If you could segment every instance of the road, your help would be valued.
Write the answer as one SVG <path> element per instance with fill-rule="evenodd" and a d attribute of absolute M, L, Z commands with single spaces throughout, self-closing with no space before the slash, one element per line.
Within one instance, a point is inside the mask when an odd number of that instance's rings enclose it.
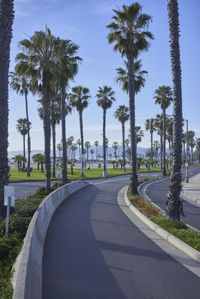
<path fill-rule="evenodd" d="M 180 264 L 148 238 L 130 221 L 117 204 L 117 195 L 119 190 L 130 181 L 127 177 L 94 181 L 87 187 L 76 193 L 60 206 L 55 214 L 49 227 L 44 248 L 43 263 L 43 299 L 113 299 L 177 299 L 200 298 L 200 279 Z"/>
<path fill-rule="evenodd" d="M 22 199 L 30 195 L 33 195 L 40 187 L 44 187 L 45 185 L 45 181 L 33 181 L 27 182 L 17 182 L 9 183 L 9 185 L 14 187 L 15 189 L 16 199 Z M 161 174 L 158 172 L 145 172 L 147 173 L 143 173 L 139 174 L 140 178 L 142 176 L 155 177 Z M 55 181 L 51 183 L 54 184 L 55 182 Z M 92 179 L 91 181 L 93 181 Z"/>
<path fill-rule="evenodd" d="M 166 210 L 166 206 L 165 204 L 167 200 L 167 194 L 168 194 L 170 182 L 168 178 L 167 180 L 155 182 L 146 188 L 146 193 L 149 198 L 156 204 L 162 208 L 164 210 Z M 181 216 L 181 220 L 186 223 L 200 230 L 200 207 L 193 205 L 193 204 L 183 200 L 183 208 L 185 216 L 186 217 Z M 189 171 L 189 177 L 190 177 L 200 172 L 200 171 L 199 167 L 192 167 Z"/>

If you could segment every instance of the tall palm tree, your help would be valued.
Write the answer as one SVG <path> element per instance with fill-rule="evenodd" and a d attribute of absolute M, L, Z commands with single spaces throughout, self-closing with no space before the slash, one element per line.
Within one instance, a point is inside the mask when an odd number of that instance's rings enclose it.
<path fill-rule="evenodd" d="M 123 164 L 124 172 L 126 171 L 125 160 L 125 122 L 128 121 L 129 117 L 129 112 L 128 114 L 129 108 L 124 105 L 120 105 L 116 111 L 115 111 L 114 115 L 117 120 L 121 123 L 122 129 L 122 140 L 123 154 L 122 152 L 123 158 Z"/>
<path fill-rule="evenodd" d="M 87 142 L 86 140 L 85 144 L 87 159 L 87 164 L 89 160 L 89 150 L 91 146 L 91 144 L 88 140 Z"/>
<path fill-rule="evenodd" d="M 138 183 L 137 176 L 136 153 L 136 143 L 135 120 L 135 92 L 136 92 L 134 79 L 135 75 L 134 64 L 136 59 L 141 52 L 148 49 L 149 43 L 148 41 L 153 38 L 152 34 L 148 30 L 148 26 L 151 20 L 150 16 L 142 13 L 142 8 L 140 4 L 136 2 L 129 6 L 125 5 L 122 6 L 122 10 L 114 10 L 113 22 L 106 27 L 110 30 L 108 37 L 109 43 L 114 43 L 114 50 L 120 52 L 123 58 L 125 56 L 128 66 L 128 86 L 129 102 L 130 118 L 131 140 L 132 173 L 131 180 L 132 178 L 132 183 L 131 190 L 134 195 L 138 193 L 137 189 Z"/>
<path fill-rule="evenodd" d="M 28 93 L 30 89 L 31 91 L 31 84 L 28 79 L 24 75 L 20 76 L 17 71 L 16 69 L 15 71 L 10 73 L 11 81 L 10 86 L 11 84 L 12 89 L 14 90 L 19 94 L 25 97 L 25 107 L 27 123 L 27 150 L 28 154 L 27 165 L 27 176 L 30 176 L 30 164 L 31 146 L 30 132 L 29 119 L 28 98 Z"/>
<path fill-rule="evenodd" d="M 116 159 L 117 161 L 117 150 L 119 146 L 118 142 L 113 142 L 112 147 L 114 150 L 115 161 Z"/>
<path fill-rule="evenodd" d="M 12 35 L 12 27 L 14 16 L 14 0 L 0 0 L 0 108 L 1 106 L 0 113 L 0 118 L 1 122 L 0 131 L 0 138 L 1 142 L 0 151 L 0 219 L 5 215 L 4 198 L 4 187 L 8 182 L 8 175 L 9 171 L 8 162 L 8 79 L 10 56 L 10 46 Z"/>
<path fill-rule="evenodd" d="M 96 159 L 97 161 L 98 151 L 99 141 L 98 143 L 97 139 L 94 143 L 94 144 L 96 148 Z"/>
<path fill-rule="evenodd" d="M 173 99 L 173 94 L 170 86 L 166 86 L 165 85 L 161 86 L 157 89 L 156 89 L 154 97 L 155 101 L 155 103 L 160 105 L 162 110 L 163 118 L 163 175 L 166 175 L 166 110 L 170 105 Z"/>
<path fill-rule="evenodd" d="M 81 140 L 79 139 L 77 139 L 77 143 L 79 150 L 79 158 L 81 153 L 80 147 L 81 145 Z"/>
<path fill-rule="evenodd" d="M 103 163 L 104 167 L 103 176 L 105 179 L 107 176 L 106 155 L 106 115 L 107 109 L 111 108 L 112 105 L 115 100 L 114 96 L 114 92 L 111 87 L 105 86 L 101 87 L 99 87 L 99 88 L 96 95 L 97 101 L 97 105 L 101 107 L 103 110 Z"/>
<path fill-rule="evenodd" d="M 155 119 L 153 118 L 149 118 L 151 119 L 147 119 L 145 125 L 145 129 L 148 131 L 150 131 L 151 141 L 151 159 L 153 162 L 153 134 L 155 130 L 156 132 L 155 123 Z"/>
<path fill-rule="evenodd" d="M 81 152 L 82 158 L 83 160 L 84 150 L 84 145 L 83 126 L 83 110 L 88 107 L 88 101 L 90 97 L 89 93 L 89 89 L 85 87 L 79 85 L 72 88 L 72 92 L 68 95 L 70 105 L 76 109 L 78 111 L 79 115 L 80 130 L 81 148 Z M 81 172 L 81 176 L 84 176 L 84 166 L 82 162 Z"/>
<path fill-rule="evenodd" d="M 74 78 L 78 71 L 78 62 L 82 59 L 76 55 L 78 50 L 78 46 L 73 43 L 69 40 L 63 40 L 57 37 L 56 42 L 57 46 L 56 47 L 56 55 L 59 61 L 57 65 L 56 73 L 56 77 L 58 85 L 60 91 L 61 103 L 61 112 L 62 134 L 63 153 L 62 158 L 63 162 L 62 173 L 62 180 L 63 184 L 67 182 L 67 156 L 66 135 L 66 123 L 65 119 L 66 115 L 66 105 L 65 101 L 67 97 L 66 90 L 68 86 L 70 80 Z"/>
<path fill-rule="evenodd" d="M 168 17 L 170 36 L 170 44 L 171 64 L 173 84 L 173 105 L 174 129 L 173 138 L 174 142 L 173 157 L 171 173 L 170 180 L 170 187 L 167 204 L 168 208 L 168 214 L 171 219 L 175 219 L 180 220 L 180 215 L 181 209 L 180 194 L 182 186 L 181 185 L 181 167 L 182 141 L 182 98 L 181 75 L 180 49 L 179 44 L 179 34 L 180 36 L 179 19 L 178 4 L 177 0 L 168 0 Z"/>
<path fill-rule="evenodd" d="M 25 137 L 28 133 L 28 128 L 30 128 L 31 124 L 30 122 L 28 125 L 26 118 L 21 118 L 17 120 L 17 124 L 16 127 L 19 133 L 22 135 L 23 139 L 23 155 L 24 159 L 23 164 L 23 169 L 25 169 L 26 152 L 25 141 Z"/>
<path fill-rule="evenodd" d="M 157 133 L 160 137 L 160 165 L 162 170 L 163 168 L 163 115 L 157 114 L 155 120 L 155 125 L 157 132 Z"/>
<path fill-rule="evenodd" d="M 15 68 L 19 75 L 25 75 L 29 78 L 35 80 L 35 92 L 39 93 L 42 97 L 42 103 L 44 111 L 44 118 L 43 122 L 44 132 L 44 138 L 46 177 L 46 191 L 50 193 L 51 187 L 51 159 L 50 155 L 51 145 L 51 101 L 52 89 L 54 78 L 55 70 L 57 69 L 55 55 L 56 51 L 56 47 L 55 38 L 52 34 L 50 30 L 46 27 L 44 31 L 36 31 L 29 39 L 25 39 L 20 41 L 20 45 L 22 52 L 18 53 L 16 57 L 17 64 Z"/>
<path fill-rule="evenodd" d="M 134 77 L 135 93 L 137 94 L 145 84 L 146 78 L 145 78 L 148 72 L 144 70 L 140 70 L 142 69 L 142 65 L 141 60 L 138 60 L 134 62 Z M 123 92 L 124 90 L 127 94 L 129 90 L 129 84 L 128 69 L 128 65 L 127 61 L 124 61 L 124 68 L 119 67 L 119 68 L 116 69 L 117 73 L 117 75 L 116 80 L 119 85 L 121 85 Z"/>

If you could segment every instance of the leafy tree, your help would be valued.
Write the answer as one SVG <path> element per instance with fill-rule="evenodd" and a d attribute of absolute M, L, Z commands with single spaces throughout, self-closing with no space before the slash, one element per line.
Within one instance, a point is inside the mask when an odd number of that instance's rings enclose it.
<path fill-rule="evenodd" d="M 103 109 L 103 158 L 104 170 L 103 175 L 105 179 L 107 176 L 106 156 L 106 115 L 107 109 L 111 108 L 112 105 L 115 100 L 114 96 L 114 92 L 111 87 L 105 86 L 101 87 L 99 87 L 99 88 L 96 95 L 97 101 L 97 105 Z"/>
<path fill-rule="evenodd" d="M 114 50 L 120 52 L 121 56 L 126 58 L 127 63 L 128 67 L 128 85 L 129 103 L 130 119 L 131 141 L 132 172 L 132 177 L 131 175 L 132 183 L 132 194 L 138 194 L 137 188 L 138 184 L 137 176 L 136 155 L 136 143 L 135 120 L 135 98 L 136 88 L 134 80 L 135 76 L 134 64 L 139 54 L 143 51 L 148 49 L 149 43 L 148 41 L 153 38 L 152 34 L 148 30 L 148 25 L 152 18 L 148 15 L 142 13 L 142 8 L 140 4 L 136 2 L 129 6 L 123 5 L 121 10 L 114 10 L 113 22 L 106 27 L 110 30 L 108 37 L 109 43 L 114 43 Z"/>
<path fill-rule="evenodd" d="M 84 145 L 83 126 L 83 110 L 88 107 L 88 101 L 90 97 L 89 93 L 89 89 L 85 87 L 79 85 L 72 88 L 72 92 L 68 95 L 70 105 L 76 109 L 79 114 L 80 131 L 81 147 L 81 154 L 83 158 L 84 152 Z M 84 176 L 84 167 L 81 167 L 81 176 Z"/>
<path fill-rule="evenodd" d="M 17 120 L 17 124 L 16 127 L 19 133 L 22 135 L 23 139 L 23 155 L 24 159 L 23 164 L 23 169 L 25 169 L 26 152 L 25 141 L 25 136 L 27 135 L 29 128 L 30 130 L 31 123 L 28 124 L 26 118 L 21 118 Z"/>
<path fill-rule="evenodd" d="M 179 34 L 180 36 L 179 19 L 178 4 L 177 0 L 168 0 L 168 17 L 170 36 L 170 43 L 171 65 L 172 72 L 173 90 L 173 118 L 174 122 L 173 127 L 173 144 L 174 148 L 173 151 L 173 156 L 171 172 L 170 181 L 170 188 L 168 196 L 167 204 L 168 210 L 168 214 L 171 219 L 178 220 L 180 219 L 180 214 L 182 210 L 180 198 L 180 193 L 182 188 L 181 183 L 181 171 L 182 135 L 182 98 L 181 75 L 180 50 L 179 45 Z"/>
<path fill-rule="evenodd" d="M 117 120 L 121 123 L 122 129 L 122 140 L 123 152 L 122 156 L 123 154 L 123 165 L 124 171 L 126 171 L 125 162 L 125 122 L 128 121 L 129 117 L 129 112 L 128 114 L 129 108 L 124 105 L 120 105 L 117 110 L 116 110 L 114 115 Z"/>
<path fill-rule="evenodd" d="M 10 84 L 13 90 L 14 90 L 19 94 L 25 97 L 25 108 L 26 112 L 27 128 L 27 150 L 28 154 L 27 169 L 27 176 L 30 176 L 30 163 L 31 147 L 30 128 L 29 114 L 28 105 L 28 93 L 30 89 L 31 91 L 31 83 L 27 77 L 26 79 L 26 76 L 18 74 L 17 67 L 13 73 L 12 71 L 10 75 L 11 79 L 11 83 Z"/>
<path fill-rule="evenodd" d="M 1 142 L 0 151 L 0 219 L 5 215 L 4 198 L 4 187 L 8 182 L 9 169 L 8 162 L 8 151 L 7 153 L 8 145 L 8 77 L 10 57 L 10 46 L 12 35 L 12 28 L 14 16 L 14 0 L 1 0 L 0 3 L 0 108 L 1 106 L 0 113 L 0 118 L 1 122 L 0 131 L 0 138 Z"/>
<path fill-rule="evenodd" d="M 155 101 L 155 103 L 160 105 L 162 110 L 163 118 L 163 175 L 166 175 L 166 110 L 170 105 L 173 99 L 173 94 L 170 86 L 166 86 L 165 85 L 161 86 L 157 89 L 156 89 L 154 97 Z"/>

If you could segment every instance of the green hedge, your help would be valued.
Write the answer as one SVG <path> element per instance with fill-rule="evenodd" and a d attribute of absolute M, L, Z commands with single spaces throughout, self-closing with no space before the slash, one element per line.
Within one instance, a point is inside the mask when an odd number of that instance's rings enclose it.
<path fill-rule="evenodd" d="M 30 196 L 25 199 L 17 201 L 15 207 L 12 211 L 10 216 L 9 231 L 9 235 L 6 240 L 4 236 L 5 232 L 5 218 L 0 224 L 0 299 L 8 299 L 12 298 L 13 291 L 11 282 L 12 274 L 12 268 L 17 256 L 18 255 L 23 244 L 23 240 L 26 234 L 29 224 L 34 213 L 41 202 L 47 194 L 44 190 L 44 188 L 42 188 L 37 191 L 35 195 Z"/>

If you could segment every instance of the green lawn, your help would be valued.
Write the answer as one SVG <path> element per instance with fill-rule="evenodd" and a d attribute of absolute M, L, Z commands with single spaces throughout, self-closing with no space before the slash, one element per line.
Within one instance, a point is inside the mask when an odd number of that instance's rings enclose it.
<path fill-rule="evenodd" d="M 40 171 L 41 170 L 34 169 L 32 170 L 31 175 L 30 177 L 27 177 L 26 172 L 18 172 L 16 168 L 11 168 L 10 171 L 10 181 L 25 180 L 45 180 L 45 174 Z M 93 169 L 87 170 L 86 168 L 85 173 L 85 177 L 83 178 L 100 178 L 102 177 L 103 169 L 95 168 Z M 76 180 L 81 178 L 80 175 L 80 169 L 78 168 L 74 168 L 74 173 L 75 174 L 71 175 L 71 170 L 68 166 L 68 176 L 70 180 Z M 108 169 L 108 172 L 109 176 L 122 175 L 120 174 L 129 174 L 131 169 L 127 169 L 127 172 L 125 173 L 124 172 L 123 170 L 118 168 L 119 169 Z M 156 172 L 161 170 L 157 168 L 151 168 L 150 172 L 151 171 Z M 147 172 L 147 168 L 141 168 L 139 172 Z"/>

